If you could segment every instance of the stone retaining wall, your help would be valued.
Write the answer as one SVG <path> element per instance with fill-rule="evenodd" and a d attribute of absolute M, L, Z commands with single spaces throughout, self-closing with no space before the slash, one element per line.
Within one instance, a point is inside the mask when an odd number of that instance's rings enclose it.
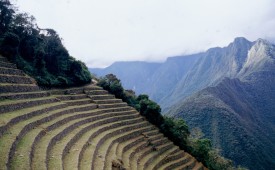
<path fill-rule="evenodd" d="M 9 84 L 1 85 L 0 83 L 0 93 L 8 93 L 13 92 L 11 93 L 22 92 L 32 92 L 40 90 L 38 86 L 34 85 L 23 85 Z"/>
<path fill-rule="evenodd" d="M 25 76 L 25 73 L 21 70 L 9 68 L 0 67 L 0 74 L 9 75 L 24 76 Z"/>
<path fill-rule="evenodd" d="M 47 104 L 51 103 L 58 102 L 58 100 L 54 98 L 47 98 L 49 99 L 35 100 L 29 101 L 18 103 L 11 104 L 1 105 L 0 110 L 0 114 L 9 112 L 14 111 L 21 109 L 27 108 L 35 106 L 38 106 L 43 104 Z"/>
<path fill-rule="evenodd" d="M 34 83 L 33 80 L 28 77 L 24 76 L 20 76 L 6 75 L 0 75 L 0 83 L 7 83 L 22 84 L 32 84 Z"/>

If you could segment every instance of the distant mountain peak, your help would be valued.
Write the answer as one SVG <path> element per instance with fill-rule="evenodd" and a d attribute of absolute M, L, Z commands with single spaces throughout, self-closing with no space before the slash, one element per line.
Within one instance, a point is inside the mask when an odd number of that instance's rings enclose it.
<path fill-rule="evenodd" d="M 236 37 L 233 42 L 234 43 L 242 43 L 246 42 L 247 44 L 247 42 L 252 43 L 250 41 L 243 37 Z"/>

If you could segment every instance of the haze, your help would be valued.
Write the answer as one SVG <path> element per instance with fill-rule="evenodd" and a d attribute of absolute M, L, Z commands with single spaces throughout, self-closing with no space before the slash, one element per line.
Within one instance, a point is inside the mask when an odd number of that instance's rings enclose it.
<path fill-rule="evenodd" d="M 236 37 L 245 37 L 252 41 L 262 37 L 274 43 L 275 37 L 275 0 L 269 0 L 181 0 L 103 0 L 17 0 L 15 2 L 21 11 L 24 11 L 34 15 L 40 28 L 52 28 L 56 30 L 63 39 L 64 44 L 72 56 L 83 61 L 90 67 L 105 67 L 116 61 L 155 61 L 159 62 L 164 61 L 166 57 L 193 53 L 203 51 L 211 47 L 218 46 L 225 46 L 232 41 Z"/>

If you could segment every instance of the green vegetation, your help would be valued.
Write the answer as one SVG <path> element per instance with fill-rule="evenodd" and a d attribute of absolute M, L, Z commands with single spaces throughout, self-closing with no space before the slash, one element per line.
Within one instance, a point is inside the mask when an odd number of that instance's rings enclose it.
<path fill-rule="evenodd" d="M 35 18 L 26 13 L 19 13 L 15 6 L 11 4 L 9 0 L 2 0 L 0 3 L 0 53 L 8 58 L 12 62 L 16 63 L 18 68 L 24 70 L 29 75 L 35 78 L 38 84 L 42 86 L 52 87 L 53 86 L 73 86 L 85 84 L 91 82 L 91 76 L 87 68 L 83 62 L 77 60 L 71 56 L 63 45 L 62 40 L 55 30 L 51 29 L 42 29 L 38 27 L 35 21 Z"/>
<path fill-rule="evenodd" d="M 155 125 L 159 127 L 163 122 L 163 118 L 161 114 L 161 110 L 160 106 L 156 103 L 149 99 L 148 95 L 142 95 L 136 96 L 133 90 L 124 90 L 119 79 L 114 75 L 113 74 L 109 74 L 99 80 L 98 85 L 102 87 L 105 91 L 106 90 L 115 95 L 116 98 L 120 98 L 121 99 L 129 105 L 133 107 L 140 112 L 140 114 L 146 117 L 148 121 Z"/>
<path fill-rule="evenodd" d="M 197 160 L 203 162 L 209 169 L 214 170 L 227 170 L 236 169 L 233 164 L 232 161 L 223 157 L 215 150 L 212 147 L 210 140 L 205 138 L 201 138 L 200 132 L 196 131 L 196 133 L 191 135 L 187 125 L 183 119 L 177 119 L 161 115 L 161 110 L 160 106 L 156 103 L 149 99 L 148 95 L 140 94 L 142 95 L 136 96 L 132 90 L 124 90 L 119 79 L 113 74 L 109 74 L 99 79 L 98 84 L 100 86 L 107 90 L 118 98 L 120 98 L 131 106 L 135 108 L 150 122 L 159 127 L 163 134 L 166 136 L 182 149 L 186 150 L 188 152 L 194 156 Z M 241 170 L 242 168 L 236 168 Z"/>

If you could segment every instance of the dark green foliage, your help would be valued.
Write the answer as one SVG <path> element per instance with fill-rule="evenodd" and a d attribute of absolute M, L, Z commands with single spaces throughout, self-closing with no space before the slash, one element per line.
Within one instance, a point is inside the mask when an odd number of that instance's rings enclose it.
<path fill-rule="evenodd" d="M 13 7 L 10 2 L 9 0 L 1 0 L 0 3 L 0 29 L 1 27 L 0 32 L 0 34 L 2 34 L 7 31 L 9 27 L 13 17 L 14 11 Z"/>
<path fill-rule="evenodd" d="M 71 57 L 65 47 L 63 46 L 62 41 L 58 34 L 52 29 L 40 29 L 37 25 L 34 17 L 29 15 L 26 13 L 16 13 L 13 6 L 8 0 L 0 2 L 0 8 L 1 12 L 0 21 L 0 53 L 9 58 L 13 62 L 17 64 L 18 68 L 22 69 L 28 74 L 36 79 L 37 83 L 42 86 L 55 86 L 57 87 L 82 85 L 91 82 L 91 76 L 85 64 L 80 61 L 78 61 Z"/>
<path fill-rule="evenodd" d="M 163 124 L 161 126 L 161 131 L 171 140 L 177 145 L 181 147 L 182 149 L 186 149 L 187 147 L 187 138 L 190 133 L 187 125 L 183 119 L 175 119 L 170 117 L 166 117 L 165 115 Z"/>
<path fill-rule="evenodd" d="M 140 114 L 146 117 L 148 121 L 156 125 L 156 126 L 160 127 L 163 122 L 163 118 L 161 114 L 161 109 L 159 105 L 151 100 L 147 97 L 141 96 L 143 97 L 138 97 L 137 100 L 139 103 L 139 108 Z"/>
<path fill-rule="evenodd" d="M 9 58 L 13 58 L 12 57 L 17 55 L 18 51 L 19 44 L 20 42 L 19 37 L 15 34 L 11 32 L 6 32 L 2 37 L 2 41 L 0 42 L 1 44 L 1 53 L 4 55 Z"/>
<path fill-rule="evenodd" d="M 125 97 L 124 90 L 121 84 L 119 78 L 118 80 L 116 76 L 112 74 L 109 74 L 107 75 L 98 82 L 98 85 L 102 87 L 106 90 L 113 94 L 118 98 L 120 98 L 124 100 L 125 100 Z"/>
<path fill-rule="evenodd" d="M 163 122 L 163 118 L 161 114 L 161 109 L 159 105 L 149 99 L 148 95 L 139 95 L 138 98 L 132 90 L 124 90 L 119 79 L 114 75 L 113 74 L 109 74 L 104 77 L 103 77 L 99 80 L 98 85 L 102 87 L 106 90 L 113 94 L 118 98 L 120 98 L 125 102 L 126 102 L 131 106 L 137 109 L 147 120 L 153 124 L 154 124 L 159 127 Z"/>
<path fill-rule="evenodd" d="M 195 140 L 189 143 L 192 143 L 190 144 L 192 149 L 189 149 L 193 152 L 190 152 L 194 155 L 196 155 L 196 157 L 199 161 L 203 161 L 207 159 L 209 156 L 209 154 L 208 154 L 211 149 L 211 143 L 209 139 L 197 139 L 199 140 Z"/>

